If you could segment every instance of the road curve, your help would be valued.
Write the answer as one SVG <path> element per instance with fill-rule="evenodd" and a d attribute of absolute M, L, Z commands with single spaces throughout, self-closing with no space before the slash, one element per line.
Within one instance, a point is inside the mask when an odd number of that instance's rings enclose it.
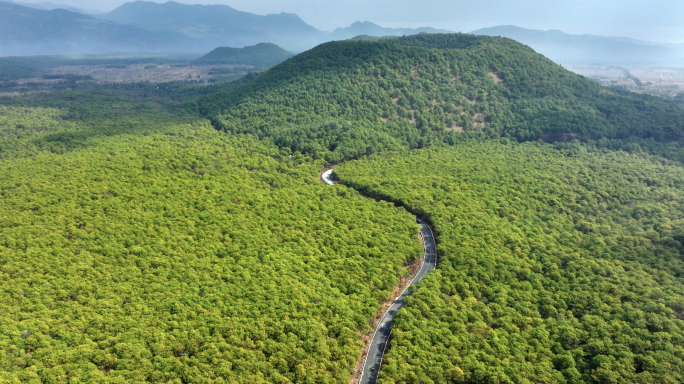
<path fill-rule="evenodd" d="M 437 262 L 436 245 L 433 233 L 427 224 L 418 219 L 417 222 L 421 227 L 421 234 L 425 251 L 425 257 L 421 268 L 408 286 L 396 299 L 380 321 L 369 346 L 362 370 L 360 384 L 375 384 L 377 379 L 387 345 L 391 332 L 395 315 L 405 304 L 405 298 L 411 294 L 410 287 L 423 279 L 432 270 L 436 267 Z M 322 178 L 325 183 L 329 185 L 334 185 L 336 184 L 332 177 L 332 169 L 322 173 Z"/>

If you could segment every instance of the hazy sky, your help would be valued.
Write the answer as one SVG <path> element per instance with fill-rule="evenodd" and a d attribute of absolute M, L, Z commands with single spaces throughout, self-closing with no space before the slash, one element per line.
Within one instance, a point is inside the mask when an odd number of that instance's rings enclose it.
<path fill-rule="evenodd" d="M 195 4 L 226 4 L 240 10 L 261 14 L 287 12 L 296 13 L 308 23 L 322 30 L 330 30 L 342 26 L 346 26 L 355 21 L 371 21 L 386 27 L 407 27 L 430 26 L 452 30 L 466 32 L 483 27 L 511 24 L 529 28 L 546 29 L 558 29 L 571 33 L 586 33 L 628 37 L 669 42 L 684 42 L 684 0 L 459 0 L 233 0 L 177 0 L 182 3 Z M 110 10 L 127 1 L 123 0 L 52 0 L 53 2 L 91 9 Z M 23 0 L 39 3 L 46 0 Z"/>

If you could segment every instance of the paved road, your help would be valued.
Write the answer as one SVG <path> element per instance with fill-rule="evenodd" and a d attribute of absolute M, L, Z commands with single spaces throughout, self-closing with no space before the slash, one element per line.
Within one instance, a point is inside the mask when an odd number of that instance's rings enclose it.
<path fill-rule="evenodd" d="M 423 279 L 431 270 L 435 268 L 437 263 L 436 246 L 435 240 L 432 232 L 429 226 L 420 220 L 416 220 L 421 227 L 421 233 L 425 249 L 425 259 L 421 268 L 415 277 L 401 295 L 397 297 L 395 301 L 386 313 L 381 320 L 369 346 L 367 355 L 362 370 L 362 374 L 360 384 L 375 384 L 382 361 L 391 332 L 395 315 L 405 304 L 405 298 L 411 294 L 410 287 Z M 334 185 L 335 183 L 332 177 L 333 170 L 329 170 L 322 175 L 322 179 L 329 185 Z"/>

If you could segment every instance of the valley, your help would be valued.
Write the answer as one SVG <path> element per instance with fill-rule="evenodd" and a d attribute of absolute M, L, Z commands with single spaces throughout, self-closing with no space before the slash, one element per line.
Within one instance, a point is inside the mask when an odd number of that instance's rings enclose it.
<path fill-rule="evenodd" d="M 40 78 L 30 78 L 17 80 L 17 85 L 36 84 L 51 84 L 72 75 L 83 77 L 91 77 L 95 83 L 135 83 L 139 82 L 160 83 L 190 81 L 205 83 L 213 83 L 220 80 L 234 80 L 254 70 L 252 66 L 218 65 L 200 66 L 179 64 L 179 65 L 135 64 L 133 65 L 109 65 L 87 66 L 63 66 L 50 69 L 47 74 Z"/>
<path fill-rule="evenodd" d="M 672 99 L 680 95 L 684 94 L 684 66 L 680 67 L 659 67 L 627 66 L 623 67 L 611 66 L 595 66 L 583 65 L 581 66 L 565 66 L 571 71 L 590 78 L 607 87 L 618 87 L 636 93 L 642 93 L 665 98 Z"/>

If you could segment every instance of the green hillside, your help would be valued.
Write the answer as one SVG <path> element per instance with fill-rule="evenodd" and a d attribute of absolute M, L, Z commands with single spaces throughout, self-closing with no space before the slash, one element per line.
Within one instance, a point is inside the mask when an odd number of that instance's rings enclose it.
<path fill-rule="evenodd" d="M 223 47 L 217 48 L 194 62 L 197 65 L 214 65 L 218 64 L 229 65 L 243 65 L 259 68 L 272 66 L 280 63 L 292 57 L 294 55 L 274 44 L 268 43 L 261 43 L 256 45 L 240 48 Z"/>
<path fill-rule="evenodd" d="M 342 181 L 370 196 L 384 196 L 426 216 L 434 225 L 439 238 L 439 267 L 419 288 L 395 320 L 389 352 L 384 359 L 379 383 L 676 383 L 684 381 L 684 213 L 684 167 L 664 164 L 660 158 L 596 150 L 579 144 L 552 146 L 535 143 L 515 144 L 491 141 L 484 143 L 467 142 L 450 148 L 379 155 L 341 165 L 334 170 Z"/>
<path fill-rule="evenodd" d="M 421 35 L 390 39 L 341 41 L 324 44 L 276 67 L 232 97 L 207 97 L 201 101 L 203 113 L 212 117 L 216 127 L 227 132 L 250 133 L 273 138 L 277 144 L 306 153 L 314 153 L 334 161 L 390 148 L 422 148 L 432 142 L 454 142 L 464 136 L 496 138 L 501 136 L 523 140 L 536 140 L 548 134 L 571 134 L 576 137 L 589 139 L 639 137 L 664 141 L 682 139 L 684 131 L 684 111 L 661 99 L 610 90 L 566 70 L 528 48 L 509 39 L 459 34 L 445 35 Z"/>

